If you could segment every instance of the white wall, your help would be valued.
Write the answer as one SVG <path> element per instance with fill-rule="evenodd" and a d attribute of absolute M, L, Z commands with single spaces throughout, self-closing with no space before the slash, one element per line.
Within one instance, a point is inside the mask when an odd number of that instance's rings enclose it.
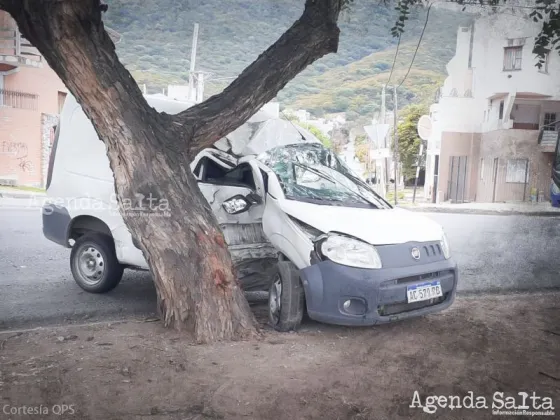
<path fill-rule="evenodd" d="M 542 73 L 535 65 L 538 61 L 532 52 L 535 37 L 539 32 L 542 24 L 532 22 L 532 20 L 514 16 L 504 13 L 482 18 L 477 20 L 474 26 L 474 43 L 473 53 L 474 83 L 477 97 L 489 97 L 500 93 L 523 92 L 553 96 L 549 99 L 560 98 L 560 79 L 556 76 L 560 70 L 560 57 L 556 51 L 552 52 L 549 58 L 548 73 Z M 504 71 L 504 48 L 508 45 L 507 38 L 525 38 L 523 49 L 521 70 L 509 71 Z"/>
<path fill-rule="evenodd" d="M 540 96 L 542 100 L 560 100 L 560 57 L 557 51 L 551 52 L 548 63 L 548 72 L 544 73 L 535 67 L 537 60 L 532 52 L 534 38 L 542 26 L 521 16 L 513 16 L 511 12 L 479 17 L 474 25 L 472 49 L 472 68 L 468 67 L 472 28 L 459 28 L 455 56 L 447 65 L 448 75 L 443 85 L 438 116 L 442 131 L 465 132 L 478 132 L 510 127 L 511 121 L 505 121 L 505 126 L 498 120 L 500 100 L 504 99 L 506 109 L 508 94 Z M 504 71 L 504 47 L 508 46 L 507 38 L 526 38 L 523 50 L 521 70 L 511 71 Z M 533 122 L 537 108 L 523 108 L 518 110 L 511 110 L 516 122 Z M 489 98 L 494 98 L 492 106 L 489 106 Z M 464 97 L 472 92 L 472 98 Z"/>

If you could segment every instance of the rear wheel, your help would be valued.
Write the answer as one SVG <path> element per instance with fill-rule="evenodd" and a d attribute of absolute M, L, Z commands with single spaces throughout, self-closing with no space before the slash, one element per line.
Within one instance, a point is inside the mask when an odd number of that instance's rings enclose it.
<path fill-rule="evenodd" d="M 282 261 L 277 263 L 278 267 L 269 290 L 268 308 L 269 316 L 269 322 L 274 329 L 284 332 L 296 329 L 301 323 L 304 311 L 304 291 L 302 286 L 297 268 L 290 262 Z"/>
<path fill-rule="evenodd" d="M 124 267 L 118 261 L 116 255 L 113 241 L 111 237 L 98 233 L 87 233 L 76 240 L 72 248 L 70 259 L 71 270 L 76 283 L 83 289 L 92 293 L 105 293 L 115 288 L 119 283 L 122 278 Z"/>

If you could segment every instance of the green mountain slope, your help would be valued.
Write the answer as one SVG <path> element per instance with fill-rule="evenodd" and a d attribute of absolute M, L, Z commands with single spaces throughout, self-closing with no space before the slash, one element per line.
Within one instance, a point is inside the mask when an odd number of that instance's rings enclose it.
<path fill-rule="evenodd" d="M 107 24 L 123 35 L 123 41 L 116 47 L 119 56 L 138 82 L 147 84 L 149 92 L 160 91 L 169 84 L 185 84 L 188 78 L 192 32 L 194 22 L 200 23 L 196 69 L 210 72 L 206 85 L 205 94 L 212 94 L 219 91 L 282 34 L 299 16 L 303 8 L 303 0 L 159 0 L 108 0 L 109 10 L 104 18 Z M 338 53 L 323 57 L 288 84 L 278 97 L 283 106 L 307 108 L 315 114 L 337 111 L 351 111 L 357 115 L 366 115 L 376 107 L 373 103 L 379 95 L 379 87 L 387 77 L 396 41 L 389 32 L 395 21 L 394 3 L 387 6 L 371 0 L 355 0 L 350 9 L 341 16 L 340 25 L 342 31 Z M 427 92 L 435 82 L 441 80 L 445 64 L 453 55 L 457 27 L 468 22 L 469 16 L 435 8 L 431 11 L 429 25 L 424 41 L 404 90 L 403 104 L 419 100 L 432 94 Z M 395 76 L 402 76 L 402 70 L 409 63 L 425 18 L 425 10 L 417 9 L 412 12 L 402 44 L 400 58 Z"/>

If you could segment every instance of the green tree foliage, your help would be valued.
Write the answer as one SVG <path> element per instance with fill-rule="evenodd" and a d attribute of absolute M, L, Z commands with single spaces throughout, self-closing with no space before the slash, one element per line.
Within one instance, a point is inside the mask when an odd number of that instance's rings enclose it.
<path fill-rule="evenodd" d="M 301 122 L 297 116 L 291 114 L 287 114 L 282 113 L 282 117 L 287 120 L 305 129 L 315 136 L 324 146 L 329 148 L 333 148 L 333 144 L 330 138 L 327 136 L 320 130 L 316 127 L 312 125 L 307 123 Z"/>
<path fill-rule="evenodd" d="M 367 160 L 367 140 L 366 135 L 357 135 L 354 142 L 355 148 L 355 152 L 356 156 L 358 159 L 362 164 L 366 164 Z"/>
<path fill-rule="evenodd" d="M 310 124 L 297 121 L 296 124 L 307 130 L 323 143 L 323 145 L 329 148 L 332 148 L 332 143 L 329 137 L 327 136 L 320 130 L 316 127 Z"/>
<path fill-rule="evenodd" d="M 421 142 L 417 132 L 417 125 L 419 118 L 427 112 L 426 107 L 419 105 L 411 105 L 401 111 L 402 123 L 399 124 L 397 128 L 399 151 L 399 160 L 402 165 L 402 169 L 405 179 L 409 179 L 414 177 L 416 173 L 416 163 Z"/>

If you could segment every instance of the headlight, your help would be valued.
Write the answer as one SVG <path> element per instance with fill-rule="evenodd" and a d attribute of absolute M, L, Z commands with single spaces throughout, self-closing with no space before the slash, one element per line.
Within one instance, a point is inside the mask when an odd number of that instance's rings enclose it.
<path fill-rule="evenodd" d="M 551 192 L 553 195 L 557 195 L 560 194 L 560 187 L 559 189 L 555 182 L 552 182 L 551 185 Z"/>
<path fill-rule="evenodd" d="M 443 232 L 442 237 L 442 238 L 440 241 L 440 245 L 442 249 L 445 259 L 449 259 L 450 257 L 450 249 L 446 235 Z"/>
<path fill-rule="evenodd" d="M 373 246 L 359 240 L 335 234 L 331 234 L 317 244 L 321 255 L 334 262 L 339 264 L 361 268 L 370 268 L 377 269 L 382 268 L 381 260 L 377 251 Z"/>

